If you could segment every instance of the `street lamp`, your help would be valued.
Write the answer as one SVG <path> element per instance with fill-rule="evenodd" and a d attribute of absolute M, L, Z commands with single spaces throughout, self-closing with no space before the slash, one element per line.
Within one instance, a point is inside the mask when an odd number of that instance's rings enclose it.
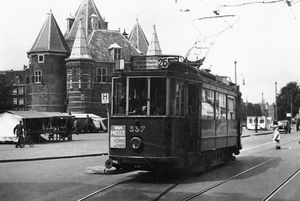
<path fill-rule="evenodd" d="M 237 84 L 237 79 L 240 75 L 241 76 L 243 77 L 243 85 L 245 85 L 245 80 L 244 76 L 241 74 L 240 73 L 237 77 L 237 61 L 236 60 L 234 61 L 235 67 L 235 84 Z"/>

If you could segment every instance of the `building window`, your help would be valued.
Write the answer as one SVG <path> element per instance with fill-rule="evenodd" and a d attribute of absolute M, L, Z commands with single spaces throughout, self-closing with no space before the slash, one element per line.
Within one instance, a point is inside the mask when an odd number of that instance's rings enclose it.
<path fill-rule="evenodd" d="M 104 83 L 108 82 L 107 81 L 107 69 L 105 68 L 97 68 L 96 74 L 97 78 L 97 82 Z"/>
<path fill-rule="evenodd" d="M 24 105 L 24 97 L 20 97 L 19 100 L 19 105 Z"/>
<path fill-rule="evenodd" d="M 12 91 L 12 95 L 17 95 L 17 88 L 13 88 Z"/>
<path fill-rule="evenodd" d="M 20 78 L 21 77 L 17 76 L 15 78 L 15 83 L 19 84 L 20 82 Z"/>
<path fill-rule="evenodd" d="M 122 48 L 116 43 L 115 43 L 111 45 L 108 49 L 110 53 L 111 59 L 112 61 L 116 61 L 117 59 L 121 59 L 122 52 Z"/>
<path fill-rule="evenodd" d="M 121 49 L 117 48 L 115 49 L 114 50 L 114 61 L 116 61 L 116 60 L 121 58 Z"/>
<path fill-rule="evenodd" d="M 42 54 L 40 55 L 38 55 L 38 63 L 44 63 L 44 55 Z"/>
<path fill-rule="evenodd" d="M 13 98 L 13 101 L 14 105 L 18 105 L 18 99 L 17 98 Z"/>
<path fill-rule="evenodd" d="M 18 87 L 18 93 L 19 95 L 23 95 L 24 93 L 24 87 Z"/>
<path fill-rule="evenodd" d="M 41 70 L 37 70 L 35 71 L 34 72 L 34 83 L 41 83 L 42 81 L 42 71 Z"/>

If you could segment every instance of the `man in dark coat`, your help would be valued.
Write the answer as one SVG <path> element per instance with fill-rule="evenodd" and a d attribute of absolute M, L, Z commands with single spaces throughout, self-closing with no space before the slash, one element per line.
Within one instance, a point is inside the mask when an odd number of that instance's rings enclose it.
<path fill-rule="evenodd" d="M 15 133 L 18 138 L 18 139 L 17 143 L 15 147 L 18 148 L 20 144 L 20 137 L 23 133 L 23 129 L 24 127 L 21 120 L 20 120 L 19 124 L 17 124 L 14 128 L 13 132 Z"/>

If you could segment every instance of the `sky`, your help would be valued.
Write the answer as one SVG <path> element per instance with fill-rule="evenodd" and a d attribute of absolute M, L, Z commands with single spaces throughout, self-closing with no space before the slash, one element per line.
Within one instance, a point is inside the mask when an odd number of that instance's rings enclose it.
<path fill-rule="evenodd" d="M 259 103 L 263 100 L 271 104 L 275 102 L 275 97 L 288 82 L 298 82 L 300 78 L 300 55 L 300 0 L 290 0 L 292 5 L 288 6 L 285 0 L 280 0 L 276 3 L 267 3 L 278 1 L 276 0 L 175 0 L 94 0 L 94 1 L 102 17 L 109 23 L 107 29 L 125 31 L 129 34 L 137 19 L 150 43 L 154 24 L 156 30 L 161 49 L 163 54 L 179 55 L 190 58 L 195 59 L 194 53 L 198 53 L 198 59 L 206 56 L 202 68 L 209 68 L 211 73 L 229 77 L 235 83 L 235 76 L 245 102 Z M 65 33 L 67 25 L 66 18 L 75 14 L 82 0 L 15 0 L 1 2 L 3 8 L 0 14 L 1 21 L 0 42 L 0 70 L 22 70 L 24 65 L 28 65 L 27 53 L 32 46 L 47 17 L 47 13 L 51 10 L 62 32 Z M 213 11 L 218 11 L 218 17 Z"/>

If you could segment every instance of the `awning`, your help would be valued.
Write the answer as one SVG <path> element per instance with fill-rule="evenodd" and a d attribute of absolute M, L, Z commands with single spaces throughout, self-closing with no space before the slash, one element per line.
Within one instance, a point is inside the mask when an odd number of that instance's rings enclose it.
<path fill-rule="evenodd" d="M 9 110 L 7 112 L 18 116 L 23 119 L 28 119 L 43 118 L 60 117 L 71 117 L 73 116 L 66 113 L 54 112 L 45 112 L 29 111 L 13 111 Z"/>

